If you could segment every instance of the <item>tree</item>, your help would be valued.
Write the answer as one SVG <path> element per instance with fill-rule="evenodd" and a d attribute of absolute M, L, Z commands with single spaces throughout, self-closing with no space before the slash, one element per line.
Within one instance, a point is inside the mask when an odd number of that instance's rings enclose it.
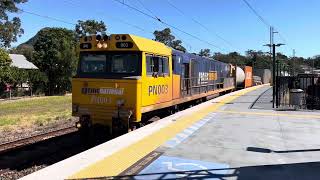
<path fill-rule="evenodd" d="M 12 54 L 21 54 L 25 56 L 28 61 L 32 61 L 32 57 L 33 57 L 34 50 L 33 46 L 26 44 L 22 44 L 18 46 L 18 47 L 10 49 L 9 53 L 10 52 Z"/>
<path fill-rule="evenodd" d="M 171 31 L 170 28 L 166 28 L 161 31 L 156 31 L 158 30 L 154 31 L 153 35 L 154 33 L 155 39 L 153 40 L 164 43 L 165 45 L 169 46 L 173 43 L 172 42 L 175 38 L 175 36 L 171 35 Z"/>
<path fill-rule="evenodd" d="M 11 19 L 9 18 L 8 13 L 17 13 L 19 9 L 15 6 L 18 4 L 27 2 L 27 0 L 3 0 L 0 3 L 0 47 L 6 47 L 4 48 L 10 47 L 10 44 L 17 41 L 17 37 L 21 36 L 24 32 L 22 28 L 21 27 L 21 21 L 18 17 L 14 17 Z"/>
<path fill-rule="evenodd" d="M 76 45 L 75 35 L 73 31 L 62 28 L 44 28 L 37 33 L 37 39 L 34 45 L 34 53 L 32 62 L 40 69 L 40 71 L 45 73 L 47 77 L 46 95 L 62 94 L 71 89 L 71 81 L 72 73 L 75 71 L 77 62 Z"/>
<path fill-rule="evenodd" d="M 210 49 L 201 49 L 199 53 L 200 56 L 208 57 L 212 56 L 211 55 Z"/>
<path fill-rule="evenodd" d="M 317 55 L 312 58 L 314 61 L 314 67 L 318 69 L 320 68 L 320 55 Z"/>
<path fill-rule="evenodd" d="M 216 52 L 213 56 L 213 58 L 217 60 L 225 63 L 229 63 L 240 66 L 246 65 L 247 61 L 247 58 L 236 52 L 231 52 L 227 54 L 217 53 Z"/>
<path fill-rule="evenodd" d="M 8 66 L 10 65 L 12 61 L 10 57 L 9 56 L 9 55 L 4 49 L 0 48 L 0 67 Z"/>
<path fill-rule="evenodd" d="M 155 41 L 161 42 L 168 46 L 173 48 L 174 49 L 186 52 L 186 48 L 182 46 L 182 42 L 181 40 L 177 40 L 176 41 L 175 36 L 172 35 L 171 32 L 170 28 L 166 28 L 160 31 L 154 31 Z"/>
<path fill-rule="evenodd" d="M 99 22 L 94 20 L 88 20 L 84 21 L 78 20 L 78 24 L 75 27 L 75 32 L 76 32 L 78 37 L 85 36 L 91 34 L 96 34 L 100 33 L 101 34 L 105 34 L 107 29 L 107 28 L 104 22 L 102 21 Z"/>
<path fill-rule="evenodd" d="M 0 95 L 4 92 L 6 83 L 8 83 L 10 75 L 9 71 L 10 69 L 10 65 L 12 61 L 9 56 L 9 55 L 4 49 L 0 48 Z"/>
<path fill-rule="evenodd" d="M 174 49 L 181 51 L 186 52 L 186 48 L 182 46 L 182 41 L 180 40 L 176 40 L 172 41 L 171 47 Z"/>

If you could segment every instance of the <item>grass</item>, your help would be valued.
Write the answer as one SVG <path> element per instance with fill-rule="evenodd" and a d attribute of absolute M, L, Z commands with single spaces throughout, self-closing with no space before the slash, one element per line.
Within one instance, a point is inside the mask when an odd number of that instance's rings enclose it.
<path fill-rule="evenodd" d="M 41 126 L 47 124 L 48 122 L 55 121 L 61 119 L 66 119 L 71 118 L 71 96 L 50 96 L 52 97 L 47 97 L 29 98 L 17 100 L 10 101 L 0 102 L 0 128 L 7 128 L 10 126 L 27 126 L 34 125 Z"/>

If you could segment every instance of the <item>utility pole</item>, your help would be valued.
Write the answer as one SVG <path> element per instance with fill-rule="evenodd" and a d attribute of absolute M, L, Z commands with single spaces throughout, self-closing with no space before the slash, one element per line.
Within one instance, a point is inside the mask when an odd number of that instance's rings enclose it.
<path fill-rule="evenodd" d="M 314 74 L 314 66 L 315 58 L 313 58 L 312 63 L 312 74 Z"/>
<path fill-rule="evenodd" d="M 295 59 L 296 51 L 297 50 L 293 49 L 293 57 L 292 62 L 293 60 L 292 65 L 292 75 L 295 76 Z"/>
<path fill-rule="evenodd" d="M 273 108 L 275 107 L 276 95 L 277 94 L 276 91 L 276 87 L 278 84 L 276 82 L 276 73 L 278 70 L 276 63 L 276 47 L 279 47 L 286 44 L 265 44 L 267 45 L 263 45 L 266 46 L 271 47 L 272 51 L 272 61 L 273 69 L 272 67 L 273 77 L 273 102 L 272 100 L 273 104 Z M 278 101 L 277 103 L 278 106 Z M 278 98 L 276 99 L 278 100 Z"/>
<path fill-rule="evenodd" d="M 273 92 L 273 109 L 274 107 L 275 100 L 276 84 L 276 63 L 275 58 L 276 60 L 275 53 L 275 49 L 274 38 L 274 34 L 278 32 L 275 32 L 273 26 L 270 26 L 270 44 L 266 46 L 269 46 L 270 48 L 270 59 L 272 59 L 272 69 L 273 75 L 271 76 L 273 76 L 272 80 Z"/>
<path fill-rule="evenodd" d="M 272 105 L 273 105 L 272 107 L 274 108 L 275 107 L 274 103 L 275 105 L 275 101 L 276 85 L 276 61 L 275 48 L 275 44 L 272 44 L 272 46 L 271 45 L 270 43 L 270 47 L 273 47 L 272 48 L 273 52 L 272 50 L 273 62 L 273 101 Z"/>
<path fill-rule="evenodd" d="M 273 28 L 274 27 L 270 26 L 270 47 L 269 45 L 270 49 L 270 62 L 272 60 L 273 52 L 272 44 L 273 45 L 274 44 L 273 41 Z M 275 83 L 274 78 L 272 81 L 272 85 L 276 84 Z M 274 66 L 270 69 L 272 69 L 276 66 Z"/>

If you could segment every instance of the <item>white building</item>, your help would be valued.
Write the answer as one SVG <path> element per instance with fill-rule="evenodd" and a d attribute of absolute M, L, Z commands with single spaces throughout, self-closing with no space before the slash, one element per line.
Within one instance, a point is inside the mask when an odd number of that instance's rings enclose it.
<path fill-rule="evenodd" d="M 34 64 L 28 61 L 24 55 L 16 54 L 9 54 L 10 58 L 11 58 L 12 62 L 11 66 L 14 67 L 16 67 L 20 69 L 38 69 Z"/>
<path fill-rule="evenodd" d="M 14 67 L 18 67 L 16 68 L 27 70 L 38 69 L 34 64 L 28 61 L 24 55 L 16 54 L 9 54 L 10 57 L 12 61 L 11 66 Z M 29 82 L 25 82 L 23 83 L 18 85 L 18 89 L 23 90 L 27 90 L 31 91 L 31 95 L 32 93 L 32 89 L 30 87 Z"/>

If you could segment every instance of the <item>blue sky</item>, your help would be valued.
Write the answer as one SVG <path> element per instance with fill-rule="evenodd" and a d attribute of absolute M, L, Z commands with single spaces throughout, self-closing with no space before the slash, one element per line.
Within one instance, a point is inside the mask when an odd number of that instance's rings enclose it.
<path fill-rule="evenodd" d="M 169 0 L 180 9 L 187 13 L 188 17 L 192 17 L 206 26 L 210 31 L 205 30 L 189 19 L 182 15 L 168 4 L 167 0 L 140 0 L 143 4 L 164 21 L 177 27 L 200 38 L 218 46 L 224 50 L 223 52 L 237 51 L 243 53 L 249 49 L 267 51 L 269 50 L 261 45 L 268 43 L 269 39 L 269 30 L 250 10 L 242 0 L 199 0 L 195 1 L 181 0 Z M 108 28 L 108 33 L 129 33 L 149 38 L 153 38 L 152 32 L 157 29 L 162 29 L 166 27 L 162 24 L 140 14 L 112 0 L 29 0 L 29 2 L 18 6 L 27 11 L 60 19 L 74 23 L 78 20 L 94 19 L 104 21 Z M 247 0 L 260 14 L 282 34 L 286 41 L 287 45 L 277 49 L 289 56 L 292 56 L 292 49 L 296 49 L 296 56 L 309 57 L 320 54 L 320 25 L 319 21 L 320 13 L 320 0 L 310 0 L 306 1 L 298 0 Z M 26 41 L 37 33 L 41 28 L 48 27 L 64 27 L 70 29 L 74 29 L 74 25 L 63 23 L 24 13 L 15 14 L 20 17 L 22 21 L 22 26 L 25 31 L 24 35 L 18 39 L 18 42 L 13 44 L 14 46 Z M 176 30 L 173 31 L 177 38 L 182 40 L 184 46 L 191 52 L 198 52 L 203 48 L 208 48 L 215 52 L 222 51 Z M 142 7 L 138 0 L 124 0 L 125 2 L 142 10 L 150 14 L 149 12 Z M 119 21 L 119 19 L 143 28 L 145 31 L 140 30 Z M 232 44 L 232 47 L 214 35 L 218 34 Z M 277 43 L 283 43 L 285 42 L 277 34 L 275 38 Z"/>

